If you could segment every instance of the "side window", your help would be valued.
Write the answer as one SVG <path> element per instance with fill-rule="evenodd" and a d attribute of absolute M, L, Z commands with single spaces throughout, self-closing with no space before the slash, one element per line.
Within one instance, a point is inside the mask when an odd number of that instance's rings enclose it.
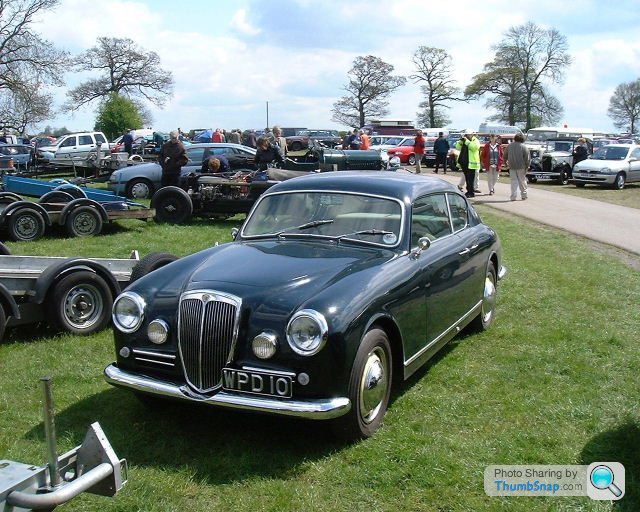
<path fill-rule="evenodd" d="M 186 153 L 188 158 L 194 163 L 202 163 L 204 157 L 205 149 L 206 148 L 189 148 L 191 149 L 187 149 Z"/>
<path fill-rule="evenodd" d="M 631 154 L 630 157 L 633 158 L 640 159 L 640 148 L 636 148 Z"/>
<path fill-rule="evenodd" d="M 444 194 L 433 194 L 416 200 L 412 207 L 411 236 L 411 241 L 412 247 L 416 247 L 420 238 L 426 236 L 432 241 L 451 234 L 452 232 L 447 204 Z"/>
<path fill-rule="evenodd" d="M 210 154 L 215 155 L 225 155 L 230 153 L 234 153 L 234 149 L 232 148 L 211 148 L 210 150 Z"/>
<path fill-rule="evenodd" d="M 456 194 L 448 194 L 449 205 L 454 233 L 466 227 L 468 220 L 467 202 L 462 197 Z"/>
<path fill-rule="evenodd" d="M 60 147 L 71 147 L 76 146 L 77 137 L 75 136 L 71 136 L 64 140 L 60 145 Z"/>
<path fill-rule="evenodd" d="M 89 135 L 80 135 L 79 138 L 79 145 L 91 145 L 94 143 L 92 137 Z"/>
<path fill-rule="evenodd" d="M 105 138 L 102 134 L 98 133 L 94 134 L 96 142 L 97 143 L 101 143 L 103 144 L 107 142 Z"/>

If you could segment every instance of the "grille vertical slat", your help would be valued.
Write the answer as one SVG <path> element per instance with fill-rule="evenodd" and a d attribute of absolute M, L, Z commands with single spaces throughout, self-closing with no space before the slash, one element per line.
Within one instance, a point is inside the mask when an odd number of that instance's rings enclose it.
<path fill-rule="evenodd" d="M 179 346 L 186 378 L 189 383 L 200 391 L 211 391 L 220 385 L 222 374 L 222 369 L 229 359 L 233 346 L 236 322 L 236 318 L 240 303 L 239 299 L 234 299 L 232 304 L 228 297 L 220 297 L 214 292 L 190 292 L 181 301 L 179 316 Z"/>

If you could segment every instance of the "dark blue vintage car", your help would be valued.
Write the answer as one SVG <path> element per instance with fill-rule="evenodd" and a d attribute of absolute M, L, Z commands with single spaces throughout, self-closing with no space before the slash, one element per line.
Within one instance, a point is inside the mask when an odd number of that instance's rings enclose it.
<path fill-rule="evenodd" d="M 348 439 L 366 438 L 379 428 L 387 407 L 393 378 L 407 379 L 464 327 L 486 330 L 494 321 L 497 282 L 504 274 L 500 242 L 495 231 L 483 224 L 475 210 L 455 187 L 437 178 L 390 172 L 329 172 L 293 179 L 273 186 L 256 203 L 234 241 L 185 257 L 138 280 L 116 299 L 113 310 L 117 361 L 104 370 L 108 382 L 137 392 L 226 407 L 318 419 L 331 419 L 335 430 Z"/>

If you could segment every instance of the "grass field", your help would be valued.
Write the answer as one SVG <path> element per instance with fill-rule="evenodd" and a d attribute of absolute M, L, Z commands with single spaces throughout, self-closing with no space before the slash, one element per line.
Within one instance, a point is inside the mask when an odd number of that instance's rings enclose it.
<path fill-rule="evenodd" d="M 130 461 L 129 483 L 114 500 L 84 495 L 62 508 L 66 511 L 177 511 L 252 510 L 392 511 L 405 510 L 446 511 L 569 511 L 640 510 L 640 355 L 638 351 L 640 280 L 639 272 L 608 250 L 555 230 L 480 209 L 484 219 L 500 233 L 509 272 L 500 289 L 497 321 L 487 333 L 458 337 L 425 368 L 395 392 L 383 428 L 373 438 L 355 445 L 343 445 L 333 439 L 323 424 L 169 404 L 150 411 L 127 392 L 106 385 L 101 370 L 114 359 L 110 330 L 83 339 L 33 327 L 11 332 L 0 346 L 0 458 L 43 464 L 45 459 L 38 378 L 53 375 L 60 452 L 80 443 L 90 422 L 99 420 L 118 454 Z M 582 497 L 550 498 L 489 498 L 483 492 L 483 469 L 490 464 L 587 464 L 594 461 L 620 461 L 626 466 L 626 497 L 615 505 Z M 14 253 L 126 257 L 129 250 L 174 252 L 180 256 L 230 239 L 229 230 L 240 222 L 232 220 L 212 225 L 203 221 L 179 228 L 130 221 L 100 237 L 83 240 L 47 238 L 35 243 L 9 244 Z"/>

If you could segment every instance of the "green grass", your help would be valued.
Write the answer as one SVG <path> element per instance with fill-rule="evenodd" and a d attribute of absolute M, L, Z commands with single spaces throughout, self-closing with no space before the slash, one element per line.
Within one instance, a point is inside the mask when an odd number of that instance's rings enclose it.
<path fill-rule="evenodd" d="M 84 495 L 60 510 L 75 511 L 349 510 L 354 511 L 612 510 L 640 510 L 640 355 L 638 351 L 640 274 L 623 261 L 577 237 L 481 209 L 483 218 L 501 234 L 509 274 L 500 286 L 498 316 L 494 327 L 487 333 L 458 337 L 423 370 L 395 392 L 384 426 L 372 439 L 348 447 L 334 440 L 323 424 L 201 408 L 176 403 L 148 410 L 128 392 L 109 387 L 102 379 L 101 370 L 114 359 L 110 331 L 82 338 L 35 328 L 16 330 L 0 346 L 0 458 L 43 464 L 45 459 L 38 379 L 45 374 L 53 375 L 60 451 L 80 443 L 89 422 L 99 420 L 119 456 L 128 458 L 130 482 L 114 500 Z M 626 468 L 626 497 L 616 505 L 580 497 L 552 498 L 489 498 L 483 492 L 483 469 L 490 464 L 582 464 L 607 460 L 622 462 Z M 86 240 L 49 238 L 32 244 L 9 244 L 16 253 L 127 257 L 128 250 L 173 252 L 182 255 L 230 239 L 229 230 L 239 221 L 172 227 L 131 221 L 106 236 Z"/>

